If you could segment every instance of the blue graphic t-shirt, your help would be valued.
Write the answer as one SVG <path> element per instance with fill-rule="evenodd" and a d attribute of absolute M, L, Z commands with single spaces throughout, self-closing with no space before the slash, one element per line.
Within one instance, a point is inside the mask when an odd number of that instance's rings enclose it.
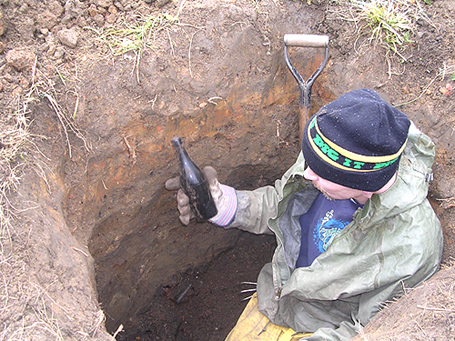
<path fill-rule="evenodd" d="M 296 267 L 305 267 L 311 265 L 315 258 L 325 251 L 326 251 L 334 239 L 352 220 L 353 215 L 358 208 L 364 207 L 351 199 L 343 200 L 328 200 L 321 192 L 312 205 L 308 212 L 300 217 L 300 223 L 302 231 L 300 252 Z"/>

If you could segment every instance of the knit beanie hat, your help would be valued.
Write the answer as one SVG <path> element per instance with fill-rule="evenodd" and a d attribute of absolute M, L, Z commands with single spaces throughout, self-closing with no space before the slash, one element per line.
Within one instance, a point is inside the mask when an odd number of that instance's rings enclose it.
<path fill-rule="evenodd" d="M 406 145 L 410 121 L 406 115 L 386 102 L 374 91 L 370 89 L 361 89 L 347 93 L 320 109 L 308 122 L 305 128 L 302 141 L 302 151 L 307 164 L 318 176 L 335 183 L 351 188 L 370 192 L 374 192 L 382 188 L 392 177 L 397 171 L 400 157 Z"/>

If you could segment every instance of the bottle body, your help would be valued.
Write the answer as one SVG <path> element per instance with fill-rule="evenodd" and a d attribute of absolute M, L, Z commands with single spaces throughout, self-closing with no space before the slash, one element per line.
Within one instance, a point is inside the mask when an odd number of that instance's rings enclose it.
<path fill-rule="evenodd" d="M 213 217 L 217 214 L 217 209 L 211 194 L 208 183 L 204 174 L 194 162 L 192 161 L 184 147 L 180 137 L 174 137 L 171 141 L 174 148 L 179 157 L 180 169 L 180 183 L 181 187 L 189 199 L 191 209 L 198 219 L 203 220 L 207 220 Z"/>

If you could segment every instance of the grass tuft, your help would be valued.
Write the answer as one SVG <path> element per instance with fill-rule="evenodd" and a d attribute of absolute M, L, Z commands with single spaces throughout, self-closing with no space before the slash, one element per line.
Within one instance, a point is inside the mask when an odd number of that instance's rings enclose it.
<path fill-rule="evenodd" d="M 136 22 L 130 24 L 124 21 L 120 23 L 121 28 L 109 28 L 105 30 L 103 29 L 98 33 L 107 44 L 111 50 L 112 53 L 117 56 L 132 51 L 138 51 L 141 53 L 147 48 L 153 48 L 152 38 L 155 34 L 164 29 L 171 26 L 178 21 L 178 18 L 168 15 L 161 14 L 155 17 L 153 16 L 145 17 L 139 16 Z"/>
<path fill-rule="evenodd" d="M 106 44 L 113 55 L 116 56 L 123 55 L 129 52 L 135 53 L 135 66 L 137 79 L 139 83 L 139 65 L 143 52 L 147 49 L 154 49 L 154 41 L 158 33 L 171 27 L 179 22 L 178 15 L 174 16 L 166 14 L 160 14 L 156 16 L 137 16 L 133 23 L 129 23 L 123 20 L 115 27 L 96 29 L 92 27 L 84 27 L 91 30 L 97 34 L 99 39 Z"/>
<path fill-rule="evenodd" d="M 361 8 L 361 17 L 367 21 L 367 28 L 371 29 L 372 34 L 371 39 L 377 39 L 384 42 L 388 45 L 392 46 L 396 49 L 397 44 L 401 45 L 405 42 L 411 42 L 409 38 L 412 31 L 412 23 L 410 17 L 408 16 L 407 9 L 403 10 L 403 7 L 396 3 L 396 1 L 380 1 L 376 0 L 369 3 L 364 3 L 360 4 Z"/>
<path fill-rule="evenodd" d="M 349 9 L 351 19 L 357 23 L 362 23 L 360 31 L 363 34 L 369 35 L 370 42 L 382 45 L 389 49 L 406 61 L 406 59 L 400 53 L 408 44 L 412 43 L 416 28 L 416 22 L 423 19 L 427 24 L 432 25 L 431 21 L 428 17 L 423 6 L 432 4 L 431 2 L 420 0 L 341 0 L 335 3 L 336 6 L 344 7 Z"/>

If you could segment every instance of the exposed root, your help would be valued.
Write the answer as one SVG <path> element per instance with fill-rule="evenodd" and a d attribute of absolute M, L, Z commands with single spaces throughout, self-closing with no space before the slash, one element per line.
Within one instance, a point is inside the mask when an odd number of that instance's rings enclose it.
<path fill-rule="evenodd" d="M 436 200 L 440 201 L 440 207 L 442 207 L 444 209 L 448 209 L 452 207 L 455 207 L 455 197 L 452 197 L 443 199 L 438 199 Z"/>
<path fill-rule="evenodd" d="M 56 99 L 56 92 L 50 80 L 36 68 L 36 60 L 33 75 L 33 80 L 29 96 L 30 98 L 35 93 L 40 98 L 46 98 L 54 111 L 59 121 L 64 133 L 68 149 L 69 158 L 72 158 L 72 147 L 70 142 L 69 133 L 70 132 L 74 133 L 81 141 L 82 139 L 86 152 L 91 150 L 90 144 L 73 121 L 77 113 L 79 104 L 78 103 L 79 95 L 73 90 L 70 91 L 76 96 L 76 102 L 72 117 L 71 119 L 66 115 Z M 37 81 L 36 75 L 38 72 L 41 80 Z M 65 82 L 63 82 L 64 86 Z"/>
<path fill-rule="evenodd" d="M 122 133 L 122 137 L 124 142 L 127 147 L 129 154 L 130 157 L 134 166 L 135 162 L 136 164 L 137 158 L 135 147 L 130 144 L 128 140 L 129 136 L 128 137 L 123 134 Z M 134 141 L 135 141 L 134 137 L 133 140 Z"/>

